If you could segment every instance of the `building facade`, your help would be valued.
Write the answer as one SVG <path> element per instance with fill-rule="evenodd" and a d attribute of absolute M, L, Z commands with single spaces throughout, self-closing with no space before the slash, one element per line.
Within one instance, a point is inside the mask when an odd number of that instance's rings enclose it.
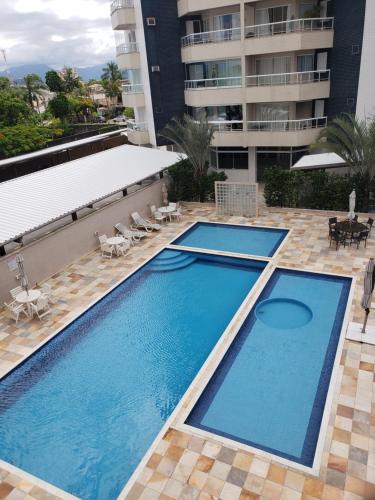
<path fill-rule="evenodd" d="M 252 0 L 116 0 L 111 5 L 112 25 L 116 34 L 118 63 L 130 82 L 123 86 L 123 103 L 135 108 L 135 120 L 130 123 L 128 138 L 134 144 L 163 145 L 163 140 L 159 134 L 172 117 L 188 113 L 197 119 L 204 112 L 215 130 L 210 159 L 211 167 L 225 171 L 230 181 L 261 181 L 265 168 L 274 165 L 289 168 L 307 151 L 329 119 L 342 112 L 355 112 L 358 105 L 362 117 L 373 109 L 367 99 L 375 93 L 369 91 L 369 72 L 374 72 L 373 53 L 373 23 L 364 24 L 371 14 L 365 0 Z"/>

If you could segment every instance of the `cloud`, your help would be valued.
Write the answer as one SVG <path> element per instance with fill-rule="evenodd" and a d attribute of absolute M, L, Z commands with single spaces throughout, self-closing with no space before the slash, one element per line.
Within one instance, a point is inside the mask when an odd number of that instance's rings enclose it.
<path fill-rule="evenodd" d="M 62 65 L 72 66 L 89 66 L 102 63 L 115 58 L 115 43 L 110 21 L 109 2 L 105 0 L 1 0 L 1 17 L 0 48 L 6 49 L 8 63 L 11 67 L 20 64 L 43 63 L 59 69 Z"/>

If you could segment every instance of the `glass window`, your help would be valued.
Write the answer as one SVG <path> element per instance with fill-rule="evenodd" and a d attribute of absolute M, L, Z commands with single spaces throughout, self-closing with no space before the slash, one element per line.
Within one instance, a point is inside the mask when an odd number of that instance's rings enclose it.
<path fill-rule="evenodd" d="M 217 153 L 217 168 L 222 169 L 248 169 L 248 152 L 247 148 L 238 148 L 228 147 L 226 148 L 218 148 L 214 151 Z"/>
<path fill-rule="evenodd" d="M 297 71 L 300 72 L 309 71 L 313 71 L 314 69 L 314 54 L 307 54 L 305 55 L 301 55 L 297 56 Z"/>
<path fill-rule="evenodd" d="M 187 80 L 202 80 L 196 84 L 203 87 L 212 86 L 216 87 L 219 86 L 235 86 L 241 85 L 241 59 L 230 59 L 228 60 L 219 60 L 203 62 L 189 64 L 186 66 Z"/>

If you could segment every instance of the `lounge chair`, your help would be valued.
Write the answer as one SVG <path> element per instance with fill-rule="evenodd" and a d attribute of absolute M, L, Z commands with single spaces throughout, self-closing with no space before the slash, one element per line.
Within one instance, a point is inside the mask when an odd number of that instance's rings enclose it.
<path fill-rule="evenodd" d="M 117 233 L 121 235 L 125 238 L 127 239 L 133 244 L 138 241 L 147 236 L 147 232 L 141 231 L 134 229 L 134 230 L 127 228 L 124 224 L 120 223 L 118 223 L 114 225 L 114 229 L 115 228 Z"/>
<path fill-rule="evenodd" d="M 4 302 L 4 304 L 6 308 L 10 313 L 12 317 L 16 322 L 17 325 L 18 321 L 18 320 L 21 313 L 23 313 L 29 319 L 29 315 L 27 311 L 26 306 L 25 304 L 20 304 L 15 301 L 11 303 L 8 303 Z"/>
<path fill-rule="evenodd" d="M 150 232 L 154 230 L 158 230 L 157 231 L 161 229 L 161 225 L 156 223 L 153 223 L 148 220 L 141 217 L 139 213 L 134 211 L 131 215 L 133 222 L 133 223 L 131 227 L 135 229 L 141 228 L 148 232 Z"/>

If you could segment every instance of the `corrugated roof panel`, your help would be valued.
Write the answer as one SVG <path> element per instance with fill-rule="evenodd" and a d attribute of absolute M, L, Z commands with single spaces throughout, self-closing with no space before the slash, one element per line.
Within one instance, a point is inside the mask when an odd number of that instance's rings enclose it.
<path fill-rule="evenodd" d="M 121 190 L 146 178 L 156 174 L 179 160 L 181 156 L 176 153 L 155 149 L 125 145 L 53 167 L 5 182 L 0 184 L 0 246 L 40 227 Z"/>

